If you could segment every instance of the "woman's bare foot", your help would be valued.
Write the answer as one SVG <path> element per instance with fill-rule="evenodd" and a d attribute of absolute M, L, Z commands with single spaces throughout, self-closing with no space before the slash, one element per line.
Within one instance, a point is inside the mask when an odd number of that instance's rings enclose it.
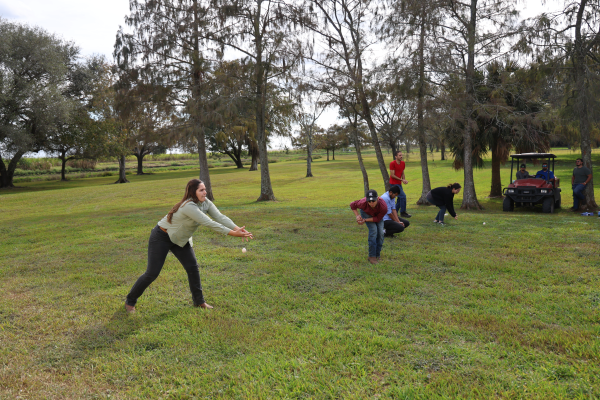
<path fill-rule="evenodd" d="M 206 309 L 213 309 L 213 306 L 212 306 L 205 302 L 205 303 L 198 305 L 196 305 L 196 307 L 200 307 Z"/>

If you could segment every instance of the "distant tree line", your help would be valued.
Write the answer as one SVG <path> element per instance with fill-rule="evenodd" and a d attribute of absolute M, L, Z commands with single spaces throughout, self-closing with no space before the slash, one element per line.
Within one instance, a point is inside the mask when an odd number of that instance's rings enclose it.
<path fill-rule="evenodd" d="M 291 137 L 293 146 L 307 150 L 307 177 L 312 177 L 312 151 L 324 148 L 333 160 L 337 149 L 351 147 L 356 151 L 366 191 L 370 181 L 362 160 L 361 147 L 373 146 L 384 186 L 389 189 L 388 169 L 382 150 L 419 149 L 423 187 L 417 204 L 426 204 L 425 194 L 431 189 L 427 152 L 440 149 L 443 159 L 452 156 L 454 168 L 464 170 L 463 208 L 480 208 L 473 180 L 473 169 L 484 167 L 484 157 L 491 155 L 491 196 L 501 196 L 500 168 L 512 152 L 543 152 L 556 145 L 580 148 L 585 165 L 592 170 L 591 149 L 600 143 L 599 90 L 600 4 L 586 0 L 570 2 L 555 12 L 545 12 L 528 20 L 519 19 L 516 0 L 131 0 L 126 23 L 117 33 L 113 63 L 101 58 L 80 59 L 78 47 L 40 29 L 0 20 L 0 74 L 0 186 L 10 188 L 16 163 L 27 152 L 45 151 L 57 155 L 64 163 L 72 158 L 116 157 L 122 166 L 118 182 L 127 182 L 124 170 L 125 156 L 133 154 L 138 158 L 138 174 L 143 173 L 143 156 L 168 147 L 177 147 L 199 153 L 199 176 L 206 184 L 209 198 L 214 199 L 206 155 L 215 152 L 230 157 L 238 168 L 244 168 L 242 158 L 251 158 L 250 171 L 261 170 L 260 200 L 276 199 L 270 179 L 267 148 L 274 135 Z M 318 125 L 319 118 L 327 109 L 338 110 L 339 123 L 326 129 Z M 586 191 L 588 205 L 596 206 L 592 188 Z"/>

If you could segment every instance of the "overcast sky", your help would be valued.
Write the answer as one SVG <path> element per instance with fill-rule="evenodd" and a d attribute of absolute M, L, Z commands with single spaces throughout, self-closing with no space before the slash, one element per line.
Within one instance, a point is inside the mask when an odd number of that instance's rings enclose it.
<path fill-rule="evenodd" d="M 38 26 L 67 40 L 75 42 L 82 49 L 82 55 L 102 54 L 111 60 L 115 38 L 119 25 L 124 25 L 124 18 L 129 12 L 129 0 L 106 0 L 100 1 L 78 0 L 0 0 L 0 16 L 7 19 Z"/>
<path fill-rule="evenodd" d="M 105 0 L 101 2 L 88 0 L 0 0 L 0 16 L 9 20 L 38 26 L 67 40 L 75 42 L 80 48 L 83 56 L 95 54 L 105 55 L 108 60 L 112 60 L 113 47 L 117 30 L 120 25 L 124 25 L 124 18 L 129 12 L 129 0 Z M 520 16 L 528 17 L 538 14 L 545 9 L 556 7 L 560 0 L 550 0 L 542 7 L 542 0 L 519 1 L 519 7 L 527 7 Z M 333 111 L 327 112 L 319 119 L 318 123 L 326 127 L 336 122 L 337 112 Z M 274 147 L 281 147 L 285 144 L 290 145 L 287 141 L 282 142 L 278 142 Z"/>

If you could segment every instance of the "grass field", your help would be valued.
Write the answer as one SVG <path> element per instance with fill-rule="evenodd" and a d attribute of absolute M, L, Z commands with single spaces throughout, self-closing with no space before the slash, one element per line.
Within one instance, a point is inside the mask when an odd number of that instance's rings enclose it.
<path fill-rule="evenodd" d="M 380 265 L 367 263 L 366 227 L 357 225 L 348 204 L 362 195 L 362 180 L 355 154 L 336 156 L 336 161 L 315 160 L 312 178 L 305 178 L 306 163 L 298 160 L 269 165 L 277 202 L 255 203 L 260 191 L 260 173 L 230 168 L 210 169 L 218 209 L 255 234 L 256 239 L 247 244 L 202 228 L 193 236 L 206 299 L 215 309 L 207 311 L 193 308 L 184 269 L 170 255 L 160 276 L 139 300 L 136 315 L 126 315 L 123 306 L 125 295 L 145 268 L 148 233 L 181 197 L 187 180 L 198 176 L 194 169 L 129 177 L 131 184 L 113 185 L 114 177 L 19 183 L 20 189 L 0 191 L 0 398 L 5 399 L 270 399 L 293 398 L 340 399 L 464 399 L 469 398 L 600 399 L 600 219 L 565 211 L 573 204 L 568 184 L 576 153 L 559 151 L 562 160 L 556 171 L 563 184 L 563 211 L 544 215 L 540 209 L 518 209 L 512 213 L 501 212 L 501 199 L 489 199 L 490 169 L 475 171 L 477 193 L 485 211 L 463 212 L 445 228 L 432 223 L 438 208 L 414 205 L 421 190 L 419 158 L 412 154 L 406 172 L 411 226 L 396 239 L 386 239 Z M 439 159 L 429 163 L 433 187 L 462 181 L 462 173 Z M 384 186 L 373 156 L 366 160 L 372 188 L 381 192 Z M 503 170 L 503 185 L 508 182 L 509 166 Z M 595 165 L 600 165 L 600 153 L 594 153 Z"/>

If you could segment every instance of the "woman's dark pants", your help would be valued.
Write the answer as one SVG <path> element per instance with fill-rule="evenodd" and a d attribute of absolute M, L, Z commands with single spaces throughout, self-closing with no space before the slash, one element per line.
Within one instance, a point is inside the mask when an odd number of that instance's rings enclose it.
<path fill-rule="evenodd" d="M 188 241 L 183 248 L 171 242 L 168 234 L 161 230 L 158 225 L 152 229 L 148 246 L 148 262 L 146 272 L 136 281 L 126 299 L 126 305 L 135 306 L 137 300 L 143 293 L 146 288 L 159 276 L 169 251 L 171 251 L 183 266 L 187 273 L 190 288 L 194 304 L 199 306 L 205 302 L 203 296 L 198 266 L 194 252 Z"/>
<path fill-rule="evenodd" d="M 444 218 L 446 211 L 447 210 L 444 202 L 436 202 L 431 195 L 431 192 L 429 192 L 426 197 L 428 202 L 435 205 L 440 208 L 440 210 L 436 216 L 436 220 L 440 222 L 444 222 Z"/>

